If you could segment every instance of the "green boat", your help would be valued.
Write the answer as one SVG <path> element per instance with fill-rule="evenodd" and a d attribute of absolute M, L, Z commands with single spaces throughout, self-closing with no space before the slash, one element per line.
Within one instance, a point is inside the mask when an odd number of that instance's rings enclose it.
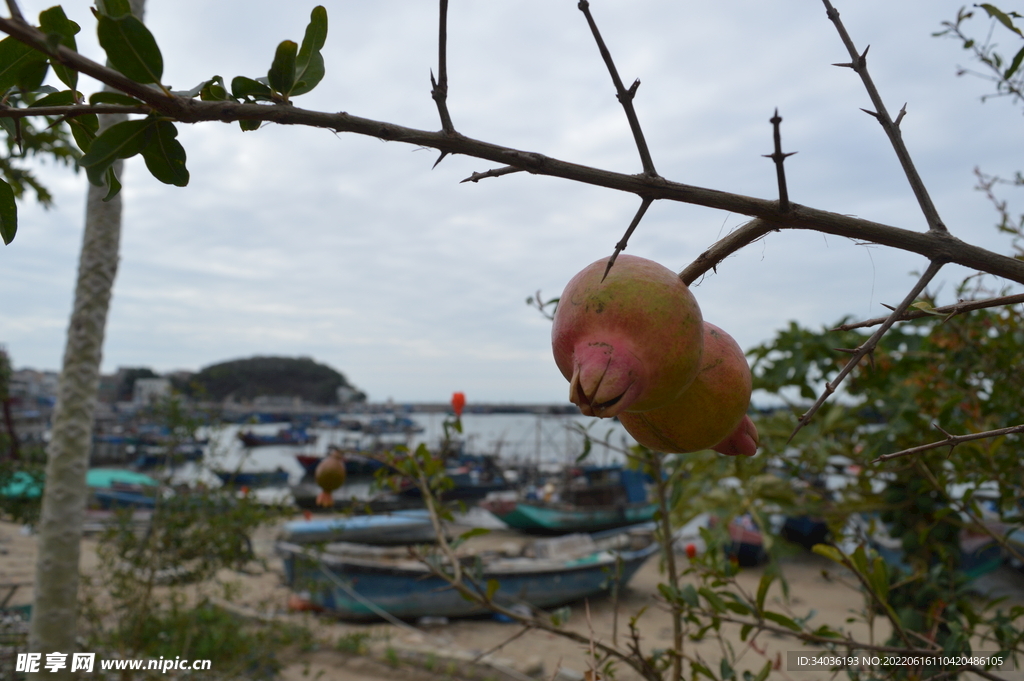
<path fill-rule="evenodd" d="M 510 527 L 527 532 L 555 534 L 575 532 L 593 532 L 646 522 L 652 519 L 657 507 L 649 501 L 648 487 L 651 481 L 645 474 L 619 466 L 570 468 L 556 493 L 553 483 L 549 483 L 539 491 L 521 498 L 512 498 L 497 496 L 486 499 L 480 505 Z"/>

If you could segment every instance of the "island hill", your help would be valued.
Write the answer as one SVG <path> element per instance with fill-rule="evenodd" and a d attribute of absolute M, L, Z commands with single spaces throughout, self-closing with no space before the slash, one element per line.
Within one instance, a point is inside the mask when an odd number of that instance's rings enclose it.
<path fill-rule="evenodd" d="M 152 395 L 165 394 L 170 388 L 196 402 L 228 403 L 283 402 L 325 406 L 366 402 L 366 394 L 352 386 L 341 372 L 307 357 L 256 356 L 213 364 L 195 373 L 181 372 L 160 376 L 148 368 L 121 368 L 116 374 L 103 377 L 100 392 L 100 401 L 110 403 L 126 402 L 147 403 Z"/>

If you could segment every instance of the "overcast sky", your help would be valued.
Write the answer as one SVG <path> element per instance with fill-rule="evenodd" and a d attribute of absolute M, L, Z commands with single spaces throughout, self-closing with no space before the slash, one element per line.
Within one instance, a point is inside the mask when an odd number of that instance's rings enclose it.
<path fill-rule="evenodd" d="M 337 368 L 374 401 L 442 401 L 459 389 L 472 401 L 564 402 L 569 391 L 550 354 L 549 322 L 523 302 L 537 290 L 555 297 L 576 271 L 611 252 L 640 202 L 632 195 L 522 173 L 465 185 L 458 181 L 494 164 L 452 156 L 433 169 L 435 152 L 348 134 L 275 126 L 244 134 L 233 124 L 179 126 L 192 178 L 188 188 L 166 187 L 148 176 L 140 159 L 128 161 L 124 178 L 125 213 L 119 270 L 105 342 L 103 371 L 142 365 L 164 373 L 254 355 L 308 356 Z M 790 198 L 801 204 L 919 230 L 925 223 L 880 126 L 859 109 L 871 105 L 855 73 L 829 65 L 849 59 L 821 4 L 813 0 L 691 2 L 594 0 L 591 7 L 624 81 L 642 80 L 635 104 L 659 173 L 671 180 L 769 199 L 777 198 L 769 119 L 777 106 L 783 117 L 783 150 L 800 152 L 787 162 Z M 449 13 L 449 106 L 458 131 L 475 138 L 620 172 L 642 170 L 629 129 L 583 17 L 572 0 L 453 1 Z M 891 113 L 908 103 L 902 133 L 948 227 L 959 238 L 1007 253 L 1009 241 L 994 230 L 995 212 L 974 186 L 973 168 L 1008 175 L 1024 167 L 1022 113 L 1006 101 L 979 102 L 988 84 L 954 73 L 971 62 L 955 41 L 930 37 L 963 3 L 944 0 L 859 0 L 837 4 L 857 45 L 871 45 L 868 64 Z M 816 328 L 845 316 L 874 317 L 903 298 L 924 258 L 809 232 L 774 234 L 731 258 L 693 289 L 706 319 L 728 330 L 745 349 L 768 340 L 792 319 Z M 435 3 L 424 0 L 328 1 L 327 75 L 317 90 L 294 101 L 303 108 L 337 111 L 433 131 L 440 127 L 428 79 L 437 62 Z M 0 251 L 0 336 L 18 368 L 60 369 L 81 237 L 86 179 L 64 168 L 40 168 L 58 203 L 50 212 L 24 201 L 17 240 Z M 149 0 L 146 20 L 163 50 L 165 84 L 185 90 L 212 76 L 265 75 L 278 41 L 301 40 L 313 3 Z M 678 270 L 747 217 L 662 201 L 651 208 L 627 250 Z M 101 62 L 88 2 L 72 1 L 64 10 L 83 26 L 78 49 Z M 946 267 L 939 297 L 948 302 L 965 270 Z M 22 2 L 26 16 L 35 17 L 52 2 Z M 979 17 L 973 27 L 983 36 L 989 23 Z"/>

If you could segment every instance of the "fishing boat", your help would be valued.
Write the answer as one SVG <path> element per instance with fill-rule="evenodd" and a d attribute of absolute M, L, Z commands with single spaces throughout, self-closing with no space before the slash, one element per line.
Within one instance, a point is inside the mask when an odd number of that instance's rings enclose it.
<path fill-rule="evenodd" d="M 426 429 L 409 417 L 400 415 L 391 415 L 387 417 L 380 417 L 371 419 L 367 424 L 363 426 L 363 432 L 372 435 L 409 435 L 423 432 Z"/>
<path fill-rule="evenodd" d="M 657 506 L 650 502 L 647 488 L 650 481 L 646 474 L 619 466 L 589 466 L 568 469 L 560 485 L 550 481 L 522 496 L 494 495 L 479 504 L 510 527 L 528 532 L 550 533 L 592 532 L 651 521 Z"/>
<path fill-rule="evenodd" d="M 374 475 L 376 471 L 384 467 L 383 463 L 375 459 L 358 454 L 343 452 L 347 477 L 366 477 Z M 312 454 L 296 454 L 295 458 L 303 468 L 305 475 L 313 476 L 318 465 L 324 457 Z"/>
<path fill-rule="evenodd" d="M 458 453 L 448 459 L 446 463 L 445 473 L 451 481 L 451 485 L 438 493 L 439 499 L 443 501 L 478 501 L 494 493 L 507 491 L 511 489 L 494 455 Z M 397 493 L 399 497 L 407 499 L 422 499 L 422 490 L 410 480 L 405 480 L 402 487 Z"/>
<path fill-rule="evenodd" d="M 225 486 L 257 488 L 262 487 L 276 487 L 288 485 L 289 479 L 289 472 L 279 466 L 276 470 L 266 471 L 229 471 L 217 470 L 213 471 Z"/>
<path fill-rule="evenodd" d="M 94 509 L 109 510 L 124 508 L 139 509 L 154 509 L 156 502 L 156 494 L 159 484 L 157 480 L 135 471 L 115 468 L 94 468 L 87 471 L 86 480 L 90 495 L 89 507 Z"/>
<path fill-rule="evenodd" d="M 300 445 L 315 444 L 318 435 L 309 433 L 304 428 L 280 428 L 276 434 L 263 435 L 254 433 L 250 431 L 238 431 L 237 436 L 246 447 L 255 447 L 279 445 Z"/>
<path fill-rule="evenodd" d="M 407 548 L 379 547 L 348 543 L 327 544 L 321 551 L 290 542 L 279 542 L 275 548 L 283 556 L 287 584 L 317 607 L 341 619 L 363 621 L 394 618 L 413 619 L 423 616 L 456 617 L 486 614 L 487 608 L 464 598 L 442 578 L 435 575 L 424 562 L 411 556 Z M 492 601 L 504 607 L 528 605 L 539 608 L 555 607 L 624 587 L 644 562 L 661 548 L 654 540 L 653 523 L 645 526 L 594 534 L 577 534 L 538 540 L 521 545 L 505 541 L 501 548 L 460 556 L 460 561 L 473 568 L 466 572 L 475 576 L 476 587 L 482 594 L 497 582 Z"/>
<path fill-rule="evenodd" d="M 346 542 L 379 545 L 413 544 L 431 542 L 436 539 L 436 533 L 428 511 L 424 509 L 412 509 L 386 514 L 377 514 L 304 519 L 289 522 L 283 525 L 279 534 L 279 540 L 296 544 L 335 542 Z"/>

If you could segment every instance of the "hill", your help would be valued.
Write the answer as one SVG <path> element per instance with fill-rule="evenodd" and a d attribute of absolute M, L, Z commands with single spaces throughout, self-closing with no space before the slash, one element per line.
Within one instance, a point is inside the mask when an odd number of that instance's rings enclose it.
<path fill-rule="evenodd" d="M 335 404 L 339 402 L 338 388 L 347 388 L 352 392 L 347 401 L 365 401 L 366 395 L 352 386 L 343 374 L 326 365 L 318 363 L 307 357 L 294 358 L 257 356 L 251 358 L 234 360 L 211 365 L 188 377 L 187 384 L 176 386 L 183 392 L 192 396 L 219 401 L 229 398 L 238 401 L 247 401 L 262 396 L 276 396 L 297 397 L 311 404 Z"/>

